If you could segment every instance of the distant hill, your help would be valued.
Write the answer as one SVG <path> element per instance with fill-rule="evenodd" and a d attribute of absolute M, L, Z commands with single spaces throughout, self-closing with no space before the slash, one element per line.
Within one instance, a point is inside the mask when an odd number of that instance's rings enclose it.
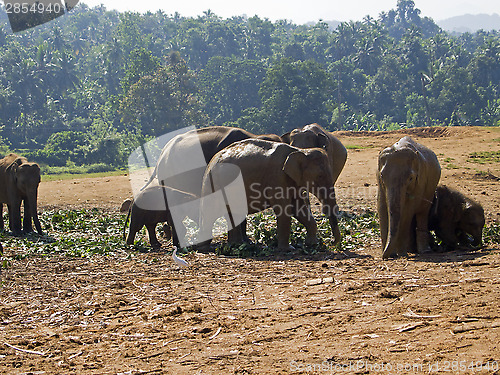
<path fill-rule="evenodd" d="M 466 14 L 461 16 L 457 16 L 442 20 L 437 22 L 440 27 L 446 31 L 463 33 L 465 32 L 469 32 L 473 33 L 481 29 L 486 31 L 495 30 L 500 30 L 500 15 L 495 13 L 491 15 L 485 14 L 476 14 L 478 15 Z"/>
<path fill-rule="evenodd" d="M 333 31 L 343 22 L 335 20 L 331 20 L 329 21 L 321 21 L 327 24 L 330 31 Z M 313 26 L 317 24 L 317 22 L 316 22 L 311 21 L 306 23 L 307 26 Z"/>

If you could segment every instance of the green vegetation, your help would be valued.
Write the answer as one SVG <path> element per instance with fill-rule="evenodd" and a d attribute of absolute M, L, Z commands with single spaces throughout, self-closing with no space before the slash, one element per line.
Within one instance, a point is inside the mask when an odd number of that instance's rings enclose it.
<path fill-rule="evenodd" d="M 10 254 L 14 253 L 16 258 L 31 256 L 45 256 L 58 254 L 70 256 L 87 257 L 96 254 L 110 255 L 125 247 L 122 237 L 124 220 L 124 215 L 105 212 L 98 209 L 90 210 L 71 210 L 43 211 L 40 215 L 41 226 L 50 233 L 43 236 L 33 234 L 23 237 L 13 237 L 9 234 L 0 232 L 0 239 L 5 249 L 9 249 Z"/>
<path fill-rule="evenodd" d="M 356 150 L 372 148 L 374 146 L 366 146 L 350 145 L 343 145 L 347 148 L 345 149 Z"/>
<path fill-rule="evenodd" d="M 500 151 L 487 151 L 483 152 L 474 152 L 469 155 L 467 161 L 482 164 L 493 163 L 500 162 Z"/>
<path fill-rule="evenodd" d="M 500 125 L 500 32 L 483 32 L 450 35 L 439 29 L 432 19 L 421 16 L 413 0 L 398 0 L 396 9 L 381 13 L 377 20 L 366 16 L 362 21 L 345 22 L 332 31 L 323 21 L 312 26 L 296 25 L 284 20 L 274 22 L 254 16 L 223 19 L 208 11 L 202 17 L 190 18 L 158 12 L 137 13 L 109 11 L 103 6 L 91 8 L 81 3 L 68 15 L 21 33 L 10 34 L 4 7 L 0 6 L 0 145 L 1 151 L 15 150 L 33 160 L 49 166 L 45 173 L 57 172 L 51 167 L 68 167 L 101 164 L 113 169 L 125 166 L 130 152 L 140 144 L 154 137 L 184 126 L 235 125 L 256 132 L 281 134 L 304 124 L 317 122 L 331 130 L 385 130 L 428 125 Z"/>
<path fill-rule="evenodd" d="M 500 242 L 500 222 L 490 222 L 483 230 L 483 242 L 486 244 L 499 244 Z"/>
<path fill-rule="evenodd" d="M 151 251 L 147 239 L 145 228 L 138 234 L 134 247 L 127 247 L 123 240 L 123 228 L 125 215 L 96 209 L 89 210 L 67 210 L 45 211 L 41 213 L 40 218 L 43 227 L 50 233 L 43 236 L 33 234 L 23 237 L 12 237 L 9 233 L 0 232 L 0 240 L 5 250 L 0 256 L 0 268 L 9 266 L 11 260 L 34 256 L 43 256 L 60 255 L 74 257 L 90 257 L 94 255 L 118 255 L 133 256 L 134 253 Z M 274 214 L 267 211 L 249 217 L 249 235 L 255 243 L 230 246 L 226 244 L 224 238 L 215 251 L 220 255 L 243 257 L 268 257 L 276 251 L 276 226 Z M 380 236 L 377 215 L 373 212 L 367 211 L 359 214 L 342 213 L 339 223 L 343 237 L 340 246 L 341 250 L 355 252 L 364 247 L 378 245 L 380 241 Z M 319 245 L 309 246 L 304 245 L 306 232 L 304 227 L 293 220 L 292 225 L 293 240 L 292 244 L 297 250 L 297 254 L 312 255 L 339 249 L 332 245 L 331 233 L 327 218 L 317 217 L 319 233 L 321 239 Z M 483 229 L 483 241 L 487 245 L 500 243 L 500 222 L 491 222 Z M 188 248 L 179 250 L 180 254 L 192 251 Z"/>

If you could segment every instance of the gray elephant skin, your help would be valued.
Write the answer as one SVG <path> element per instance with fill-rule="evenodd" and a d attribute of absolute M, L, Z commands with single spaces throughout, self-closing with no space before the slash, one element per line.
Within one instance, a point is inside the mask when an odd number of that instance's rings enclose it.
<path fill-rule="evenodd" d="M 4 203 L 8 205 L 9 219 L 9 226 L 15 236 L 22 234 L 21 227 L 21 203 L 24 202 L 24 206 L 23 229 L 25 233 L 32 232 L 32 219 L 39 235 L 43 234 L 37 211 L 37 205 L 38 187 L 41 180 L 40 171 L 38 164 L 30 162 L 25 158 L 12 153 L 0 160 L 0 229 L 4 229 L 4 224 L 2 214 Z"/>
<path fill-rule="evenodd" d="M 331 168 L 332 176 L 335 183 L 344 167 L 347 159 L 347 151 L 344 145 L 334 135 L 317 124 L 310 124 L 300 128 L 295 129 L 281 136 L 283 142 L 299 148 L 324 148 L 327 152 Z"/>
<path fill-rule="evenodd" d="M 309 192 L 315 195 L 323 205 L 323 212 L 330 220 L 330 224 L 335 237 L 340 236 L 336 215 L 337 207 L 333 185 L 333 179 L 329 166 L 329 161 L 326 151 L 318 148 L 308 149 L 300 149 L 286 144 L 253 139 L 249 139 L 234 144 L 217 153 L 212 159 L 209 164 L 203 180 L 202 193 L 203 198 L 227 185 L 229 181 L 222 181 L 216 170 L 225 164 L 237 166 L 241 172 L 244 184 L 247 201 L 248 214 L 256 213 L 272 207 L 277 217 L 277 230 L 278 248 L 282 250 L 293 250 L 289 242 L 290 236 L 291 216 L 296 217 L 308 230 L 307 238 L 309 243 L 317 242 L 316 234 L 317 230 L 316 223 L 310 212 L 307 197 Z M 200 233 L 202 238 L 208 238 L 206 234 L 211 233 L 213 224 L 216 219 L 209 208 L 212 200 L 202 198 L 200 211 L 201 219 Z"/>
<path fill-rule="evenodd" d="M 333 184 L 335 184 L 345 165 L 347 158 L 347 151 L 343 144 L 330 132 L 326 130 L 316 123 L 292 130 L 292 131 L 281 136 L 283 142 L 295 147 L 308 149 L 309 148 L 324 148 L 328 156 L 330 168 L 333 180 Z M 340 242 L 341 239 L 338 224 L 334 232 L 339 234 L 335 236 L 335 245 Z"/>
<path fill-rule="evenodd" d="M 231 127 L 213 126 L 190 131 L 175 137 L 168 142 L 163 149 L 158 160 L 155 168 L 148 182 L 145 186 L 147 186 L 156 178 L 159 184 L 172 187 L 195 195 L 199 197 L 201 194 L 201 186 L 204 173 L 207 165 L 215 154 L 231 144 L 243 140 L 252 138 L 281 142 L 281 138 L 273 134 L 256 135 L 242 129 Z M 192 158 L 193 154 L 200 146 L 205 159 L 205 165 L 193 170 L 186 172 L 183 169 L 183 163 Z M 177 174 L 179 168 L 183 171 Z"/>
<path fill-rule="evenodd" d="M 233 127 L 213 126 L 190 131 L 179 135 L 170 140 L 165 146 L 162 151 L 150 179 L 145 186 L 147 186 L 156 178 L 159 184 L 171 187 L 194 195 L 200 198 L 203 176 L 207 165 L 215 154 L 230 145 L 236 142 L 247 139 L 262 139 L 272 141 L 281 142 L 281 138 L 277 135 L 271 134 L 256 135 L 245 130 Z M 201 147 L 205 161 L 205 165 L 199 167 L 188 171 L 184 171 L 185 164 L 193 158 L 193 154 Z M 244 222 L 239 231 L 243 233 L 244 240 L 248 241 L 244 227 L 246 223 Z M 198 223 L 198 212 L 190 218 Z"/>
<path fill-rule="evenodd" d="M 401 139 L 392 146 L 385 149 L 379 153 L 377 178 L 378 182 L 378 195 L 377 200 L 383 249 L 382 258 L 386 259 L 396 255 L 406 255 L 407 251 L 422 253 L 430 251 L 429 240 L 428 218 L 435 191 L 440 178 L 441 169 L 436 156 L 431 150 L 407 136 Z"/>
<path fill-rule="evenodd" d="M 130 219 L 129 232 L 125 242 L 129 245 L 133 245 L 136 235 L 145 225 L 147 230 L 150 244 L 153 248 L 160 248 L 161 245 L 156 236 L 155 228 L 157 224 L 166 222 L 168 225 L 164 227 L 166 234 L 172 236 L 172 241 L 175 246 L 180 247 L 179 241 L 178 237 L 184 237 L 185 233 L 184 228 L 176 228 L 172 231 L 169 230 L 174 227 L 172 218 L 168 204 L 165 198 L 168 194 L 169 199 L 173 200 L 180 205 L 191 201 L 198 198 L 194 195 L 164 186 L 151 186 L 141 191 L 134 200 L 127 200 L 121 205 L 120 212 L 128 212 L 124 228 L 124 234 L 129 217 Z M 158 207 L 165 207 L 165 209 L 153 210 L 144 207 L 151 207 L 151 202 L 158 202 Z"/>
<path fill-rule="evenodd" d="M 450 250 L 454 249 L 458 246 L 470 247 L 470 245 L 474 246 L 478 246 L 482 244 L 482 232 L 485 222 L 484 209 L 479 203 L 457 191 L 444 185 L 439 185 L 436 190 L 433 204 L 430 211 L 429 222 L 429 229 L 434 231 L 436 235 L 442 242 L 446 250 Z M 472 236 L 472 241 L 469 240 L 468 236 Z"/>

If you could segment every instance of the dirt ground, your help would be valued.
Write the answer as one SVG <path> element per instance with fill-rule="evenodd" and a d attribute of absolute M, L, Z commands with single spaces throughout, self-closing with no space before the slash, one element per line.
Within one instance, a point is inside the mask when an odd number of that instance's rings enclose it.
<path fill-rule="evenodd" d="M 337 252 L 291 258 L 281 255 L 267 259 L 245 259 L 193 253 L 186 257 L 190 267 L 181 269 L 171 260 L 169 243 L 159 252 L 130 256 L 125 249 L 115 257 L 95 256 L 89 259 L 59 257 L 45 258 L 30 257 L 12 262 L 11 267 L 2 271 L 0 295 L 0 373 L 17 374 L 274 374 L 285 373 L 390 374 L 447 373 L 500 374 L 500 243 L 471 252 L 454 251 L 382 261 L 380 240 L 376 237 L 371 244 L 352 252 Z M 458 189 L 477 200 L 485 207 L 487 222 L 500 221 L 500 164 L 498 160 L 482 164 L 471 162 L 471 152 L 500 151 L 500 128 L 422 128 L 403 132 L 341 132 L 336 134 L 349 149 L 347 164 L 337 183 L 337 194 L 341 211 L 375 210 L 377 153 L 407 133 L 436 152 L 442 167 L 442 183 Z M 40 209 L 73 207 L 117 209 L 131 193 L 127 176 L 43 182 L 40 187 Z"/>

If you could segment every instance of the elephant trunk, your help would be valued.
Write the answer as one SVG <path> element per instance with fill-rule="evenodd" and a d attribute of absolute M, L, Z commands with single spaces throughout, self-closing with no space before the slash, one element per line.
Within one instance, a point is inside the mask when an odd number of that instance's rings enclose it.
<path fill-rule="evenodd" d="M 472 244 L 474 246 L 480 246 L 482 243 L 482 226 L 477 232 L 472 234 L 473 239 Z"/>
<path fill-rule="evenodd" d="M 39 235 L 43 235 L 43 233 L 39 219 L 37 209 L 37 190 L 35 190 L 34 193 L 30 193 L 28 196 L 29 206 L 32 219 L 36 229 Z"/>
<path fill-rule="evenodd" d="M 401 210 L 402 206 L 401 197 L 402 193 L 394 191 L 389 191 L 387 196 L 388 200 L 387 204 L 388 214 L 388 233 L 387 240 L 382 256 L 383 259 L 386 259 L 392 256 L 398 252 L 399 241 L 401 226 Z"/>

